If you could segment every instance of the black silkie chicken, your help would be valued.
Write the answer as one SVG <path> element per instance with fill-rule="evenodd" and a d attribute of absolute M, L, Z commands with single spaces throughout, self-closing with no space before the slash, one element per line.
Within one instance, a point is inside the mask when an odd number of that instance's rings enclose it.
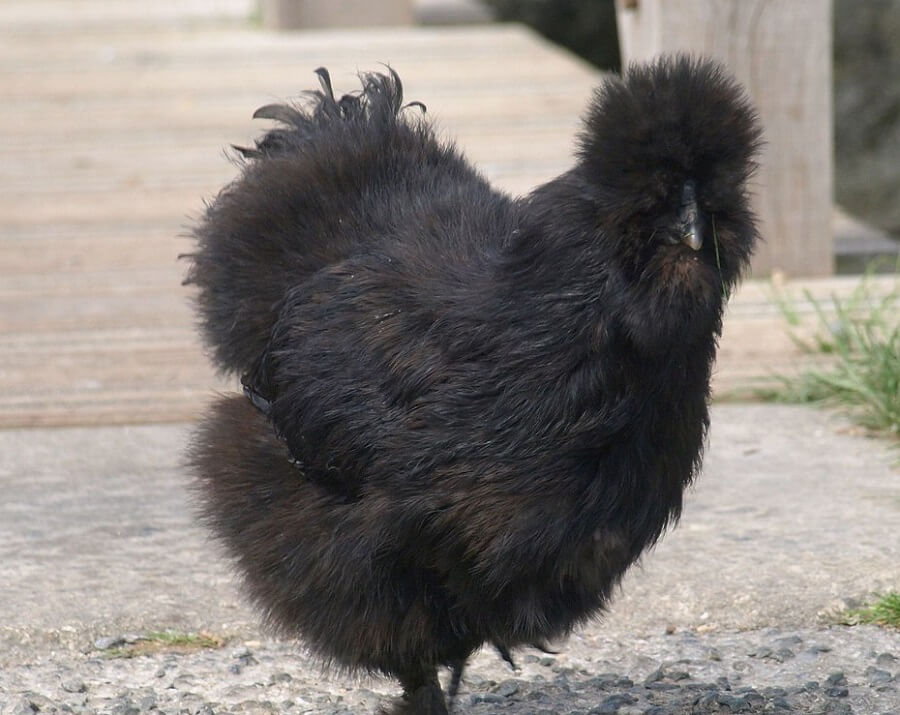
<path fill-rule="evenodd" d="M 300 637 L 326 663 L 350 670 L 379 672 L 398 679 L 405 691 L 394 713 L 447 713 L 437 670 L 451 668 L 451 699 L 469 656 L 486 643 L 509 659 L 511 649 L 559 638 L 601 611 L 627 568 L 680 514 L 683 492 L 699 469 L 708 421 L 709 380 L 726 297 L 746 267 L 757 236 L 746 190 L 761 134 L 747 95 L 724 70 L 712 62 L 676 55 L 604 81 L 587 110 L 574 168 L 518 200 L 494 190 L 454 147 L 437 141 L 419 106 L 404 105 L 396 73 L 363 75 L 361 92 L 335 98 L 327 72 L 305 106 L 269 105 L 255 113 L 279 124 L 246 150 L 241 176 L 218 195 L 197 227 L 188 282 L 195 284 L 202 332 L 221 371 L 242 375 L 246 395 L 220 399 L 194 436 L 190 457 L 202 517 L 236 559 L 249 596 L 281 634 Z"/>

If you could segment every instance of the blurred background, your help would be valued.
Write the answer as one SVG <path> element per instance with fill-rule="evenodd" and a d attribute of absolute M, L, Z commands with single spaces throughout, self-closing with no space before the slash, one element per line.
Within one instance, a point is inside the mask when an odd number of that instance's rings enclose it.
<path fill-rule="evenodd" d="M 752 278 L 731 302 L 715 380 L 716 395 L 729 395 L 753 378 L 797 369 L 828 357 L 802 353 L 784 324 L 786 300 L 798 325 L 818 314 L 821 300 L 856 295 L 860 275 L 871 265 L 895 273 L 900 216 L 900 0 L 774 0 L 160 0 L 3 0 L 0 8 L 0 428 L 189 421 L 199 416 L 214 389 L 235 389 L 212 372 L 195 335 L 189 291 L 181 286 L 191 226 L 208 199 L 237 174 L 228 146 L 249 144 L 268 125 L 250 118 L 256 108 L 318 86 L 313 69 L 328 66 L 338 93 L 357 88 L 356 73 L 391 65 L 401 74 L 408 99 L 423 101 L 444 137 L 455 140 L 493 183 L 519 195 L 568 168 L 581 112 L 605 71 L 664 50 L 683 49 L 717 55 L 747 84 L 764 117 L 767 145 L 756 186 L 765 242 L 757 255 Z M 895 282 L 870 281 L 875 303 L 896 294 Z"/>

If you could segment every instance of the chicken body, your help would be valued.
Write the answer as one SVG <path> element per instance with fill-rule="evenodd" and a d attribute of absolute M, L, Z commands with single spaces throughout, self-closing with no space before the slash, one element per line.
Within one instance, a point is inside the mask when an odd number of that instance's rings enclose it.
<path fill-rule="evenodd" d="M 405 107 L 396 74 L 364 76 L 362 94 L 334 98 L 327 75 L 308 108 L 267 106 L 256 114 L 282 123 L 247 150 L 242 176 L 217 197 L 199 226 L 189 281 L 197 285 L 202 329 L 221 369 L 243 375 L 247 394 L 218 401 L 196 435 L 190 453 L 202 515 L 239 563 L 248 593 L 274 627 L 305 642 L 328 663 L 396 676 L 405 690 L 395 712 L 446 713 L 437 668 L 449 666 L 457 682 L 467 658 L 486 642 L 502 651 L 562 636 L 601 610 L 624 572 L 680 513 L 683 490 L 699 469 L 708 416 L 709 380 L 725 297 L 748 260 L 756 235 L 745 188 L 760 135 L 754 114 L 739 87 L 714 64 L 678 56 L 639 68 L 600 87 L 587 114 L 575 168 L 517 201 L 493 189 L 452 146 L 438 143 L 418 107 Z"/>

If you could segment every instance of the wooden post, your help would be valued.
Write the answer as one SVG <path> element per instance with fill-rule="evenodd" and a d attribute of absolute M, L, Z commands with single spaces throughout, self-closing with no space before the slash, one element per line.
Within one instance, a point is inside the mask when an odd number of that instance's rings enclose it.
<path fill-rule="evenodd" d="M 266 28 L 286 30 L 295 29 L 384 26 L 393 25 L 412 25 L 414 17 L 414 0 L 260 0 L 263 23 Z"/>
<path fill-rule="evenodd" d="M 723 61 L 748 89 L 760 113 L 766 143 L 753 187 L 763 240 L 753 261 L 753 273 L 757 278 L 779 270 L 791 276 L 818 276 L 832 273 L 834 264 L 832 230 L 833 170 L 832 111 L 831 0 L 616 0 L 620 41 L 624 64 L 636 60 L 646 60 L 662 52 L 683 51 L 711 56 Z"/>

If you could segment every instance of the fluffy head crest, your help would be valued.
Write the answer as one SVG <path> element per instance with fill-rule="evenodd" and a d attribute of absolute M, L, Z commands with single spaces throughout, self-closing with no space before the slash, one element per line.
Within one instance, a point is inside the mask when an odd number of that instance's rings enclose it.
<path fill-rule="evenodd" d="M 632 65 L 623 76 L 609 78 L 596 91 L 587 114 L 579 152 L 582 167 L 587 171 L 586 179 L 603 190 L 604 204 L 611 210 L 623 205 L 633 210 L 651 209 L 687 177 L 708 184 L 725 184 L 741 189 L 755 168 L 753 158 L 760 145 L 761 129 L 755 112 L 745 91 L 722 66 L 712 60 L 675 55 L 663 57 L 649 64 Z"/>

